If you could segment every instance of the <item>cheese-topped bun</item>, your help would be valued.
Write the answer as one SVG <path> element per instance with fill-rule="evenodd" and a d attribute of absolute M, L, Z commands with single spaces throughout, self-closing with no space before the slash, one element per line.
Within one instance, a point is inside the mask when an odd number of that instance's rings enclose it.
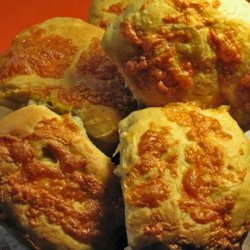
<path fill-rule="evenodd" d="M 165 107 L 148 108 L 133 113 L 119 123 L 120 139 L 121 166 L 118 172 L 121 176 L 125 202 L 126 224 L 129 245 L 133 248 L 138 249 L 144 248 L 155 249 L 152 245 L 157 244 L 174 249 L 182 249 L 181 247 L 218 250 L 223 249 L 240 249 L 240 244 L 250 227 L 250 152 L 249 141 L 242 131 L 223 106 L 217 109 L 202 109 L 192 104 L 170 104 Z"/>
<path fill-rule="evenodd" d="M 9 217 L 20 228 L 23 235 L 32 242 L 39 249 L 73 249 L 77 250 L 104 249 L 113 249 L 111 242 L 115 236 L 115 229 L 120 213 L 119 182 L 113 174 L 113 165 L 108 157 L 106 156 L 93 145 L 87 136 L 80 119 L 73 118 L 70 114 L 58 115 L 43 106 L 32 105 L 20 109 L 2 118 L 0 124 L 0 201 Z"/>
<path fill-rule="evenodd" d="M 140 101 L 149 106 L 163 106 L 169 102 L 180 101 L 195 101 L 204 107 L 216 107 L 222 104 L 232 105 L 231 113 L 243 128 L 250 129 L 250 7 L 249 3 L 244 0 L 154 0 L 135 0 L 120 17 L 115 20 L 107 29 L 102 43 L 104 49 L 119 66 L 123 73 L 132 92 Z"/>
<path fill-rule="evenodd" d="M 104 34 L 102 29 L 86 23 L 78 19 L 68 18 L 54 18 L 31 28 L 17 36 L 13 42 L 12 47 L 4 54 L 0 56 L 0 104 L 12 108 L 16 108 L 24 105 L 31 100 L 37 103 L 46 105 L 60 113 L 66 113 L 70 111 L 80 116 L 89 135 L 98 140 L 106 142 L 116 142 L 118 138 L 117 130 L 120 119 L 127 115 L 131 109 L 132 102 L 132 98 L 129 92 L 125 87 L 123 78 L 117 71 L 116 65 L 112 64 L 100 47 L 100 40 Z"/>
<path fill-rule="evenodd" d="M 92 0 L 90 9 L 89 20 L 90 23 L 99 26 L 103 28 L 105 28 L 118 16 L 124 11 L 129 4 L 133 2 L 133 0 Z"/>

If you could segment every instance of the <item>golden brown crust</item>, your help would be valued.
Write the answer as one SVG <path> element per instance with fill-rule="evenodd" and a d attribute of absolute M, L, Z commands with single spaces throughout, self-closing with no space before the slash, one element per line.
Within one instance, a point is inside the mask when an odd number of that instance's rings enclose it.
<path fill-rule="evenodd" d="M 232 105 L 231 113 L 245 130 L 250 126 L 249 114 L 249 62 L 250 58 L 249 49 L 250 20 L 247 14 L 250 10 L 250 5 L 243 0 L 239 1 L 195 0 L 182 1 L 176 0 L 159 0 L 155 1 L 137 0 L 107 29 L 102 43 L 105 50 L 119 66 L 131 90 L 136 97 L 147 106 L 163 106 L 168 103 L 176 101 L 195 101 L 204 107 L 217 107 L 222 104 Z"/>
<path fill-rule="evenodd" d="M 71 18 L 55 18 L 35 26 L 18 35 L 9 51 L 0 57 L 0 101 L 3 105 L 14 107 L 17 105 L 21 106 L 31 100 L 37 103 L 44 103 L 60 113 L 72 111 L 80 116 L 86 125 L 86 130 L 93 137 L 102 141 L 113 142 L 117 142 L 117 128 L 119 120 L 131 111 L 133 107 L 133 99 L 130 93 L 126 88 L 122 76 L 118 73 L 117 69 L 101 49 L 99 44 L 103 34 L 103 30 L 86 23 L 80 20 Z M 92 113 L 91 121 L 83 116 L 87 111 L 91 105 Z M 98 127 L 104 128 L 99 131 Z M 98 120 L 101 120 L 101 126 Z"/>
<path fill-rule="evenodd" d="M 156 243 L 178 249 L 182 246 L 202 247 L 206 249 L 240 249 L 240 242 L 250 227 L 250 218 L 249 213 L 250 197 L 247 192 L 250 181 L 250 153 L 249 142 L 234 120 L 230 117 L 225 108 L 203 110 L 192 104 L 171 104 L 163 108 L 149 108 L 135 112 L 130 115 L 120 123 L 120 138 L 121 166 L 118 172 L 121 176 L 125 202 L 126 224 L 129 243 L 134 249 L 142 249 Z"/>
<path fill-rule="evenodd" d="M 102 28 L 106 28 L 111 22 L 125 10 L 129 4 L 133 2 L 132 0 L 92 0 L 90 11 L 89 20 L 90 23 L 100 27 Z"/>
<path fill-rule="evenodd" d="M 73 57 L 77 51 L 77 47 L 73 45 L 71 40 L 58 35 L 54 35 L 48 36 L 44 35 L 44 30 L 36 27 L 31 30 L 31 35 L 18 44 L 12 48 L 11 52 L 9 51 L 6 56 L 7 57 L 1 68 L 0 75 L 1 82 L 18 75 L 29 75 L 34 73 L 44 78 L 48 77 L 57 79 L 63 77 L 65 71 L 70 65 L 72 63 Z"/>
<path fill-rule="evenodd" d="M 0 156 L 1 160 L 0 169 L 0 194 L 1 202 L 11 217 L 16 219 L 17 224 L 28 234 L 37 246 L 52 246 L 56 249 L 64 248 L 69 249 L 106 249 L 109 245 L 112 249 L 112 239 L 115 233 L 115 228 L 119 214 L 119 184 L 113 173 L 113 166 L 109 159 L 98 150 L 88 139 L 83 128 L 69 115 L 59 116 L 42 106 L 28 106 L 10 114 L 1 120 L 0 131 Z M 112 215 L 113 221 L 109 221 Z"/>

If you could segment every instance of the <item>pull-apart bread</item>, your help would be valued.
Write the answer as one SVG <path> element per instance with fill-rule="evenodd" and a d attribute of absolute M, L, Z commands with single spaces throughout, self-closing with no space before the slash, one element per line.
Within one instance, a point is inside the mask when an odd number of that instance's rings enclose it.
<path fill-rule="evenodd" d="M 129 245 L 134 249 L 157 249 L 156 245 L 163 245 L 159 249 L 192 249 L 223 250 L 240 249 L 240 243 L 250 228 L 250 149 L 248 140 L 242 131 L 223 106 L 217 109 L 202 109 L 192 104 L 170 104 L 165 107 L 153 107 L 131 113 L 128 117 L 121 121 L 119 128 L 120 132 L 120 142 L 121 164 L 118 172 L 121 176 L 125 202 L 126 225 Z"/>
<path fill-rule="evenodd" d="M 126 88 L 122 76 L 118 72 L 116 67 L 105 54 L 100 47 L 100 42 L 104 31 L 100 28 L 84 22 L 79 19 L 69 18 L 54 18 L 31 28 L 17 36 L 13 42 L 12 47 L 4 54 L 0 56 L 0 105 L 15 109 L 27 104 L 29 102 L 46 105 L 58 113 L 64 113 L 71 112 L 79 116 L 83 120 L 87 133 L 92 137 L 102 142 L 118 142 L 118 136 L 117 130 L 119 121 L 129 113 L 133 102 L 130 93 Z"/>
<path fill-rule="evenodd" d="M 90 10 L 89 18 L 89 22 L 94 25 L 96 25 L 102 28 L 106 28 L 112 21 L 124 11 L 129 4 L 133 2 L 133 0 L 92 0 Z"/>
<path fill-rule="evenodd" d="M 135 0 L 106 30 L 102 44 L 105 51 L 120 68 L 132 92 L 140 101 L 149 106 L 163 106 L 168 103 L 178 101 L 184 102 L 195 101 L 204 107 L 217 107 L 223 103 L 231 106 L 230 112 L 243 129 L 250 129 L 250 8 L 250 4 L 245 0 Z"/>
<path fill-rule="evenodd" d="M 112 241 L 115 236 L 115 229 L 121 209 L 119 181 L 113 174 L 114 167 L 109 158 L 96 148 L 88 138 L 79 118 L 74 118 L 70 114 L 58 115 L 43 106 L 32 105 L 20 109 L 2 118 L 0 122 L 0 201 L 8 215 L 22 231 L 25 237 L 33 243 L 39 249 L 73 249 L 77 250 L 106 249 L 113 249 Z M 119 217 L 120 223 L 123 219 Z"/>

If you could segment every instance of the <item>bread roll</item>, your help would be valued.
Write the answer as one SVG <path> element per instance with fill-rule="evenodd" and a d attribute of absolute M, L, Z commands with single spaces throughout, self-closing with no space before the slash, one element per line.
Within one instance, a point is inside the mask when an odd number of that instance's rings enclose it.
<path fill-rule="evenodd" d="M 231 106 L 230 112 L 243 129 L 250 129 L 250 15 L 250 4 L 244 0 L 189 0 L 185 1 L 177 0 L 135 0 L 120 17 L 111 24 L 106 31 L 102 44 L 105 51 L 120 68 L 133 94 L 142 102 L 148 106 L 163 106 L 168 103 L 178 101 L 195 101 L 204 107 L 217 107 L 224 103 Z"/>
<path fill-rule="evenodd" d="M 8 108 L 4 106 L 0 106 L 0 120 L 2 118 L 13 111 L 13 110 Z"/>
<path fill-rule="evenodd" d="M 202 109 L 192 104 L 187 104 L 170 104 L 164 108 L 156 107 L 134 112 L 121 121 L 119 128 L 120 134 L 120 142 L 121 164 L 118 173 L 121 177 L 125 203 L 126 225 L 129 245 L 134 249 L 156 249 L 157 244 L 162 249 L 193 249 L 208 249 L 212 250 L 227 249 L 240 249 L 240 244 L 250 227 L 250 152 L 249 141 L 237 124 L 228 113 L 224 106 L 217 109 Z"/>
<path fill-rule="evenodd" d="M 118 16 L 124 11 L 129 4 L 133 2 L 133 0 L 92 0 L 91 5 L 90 11 L 89 20 L 90 23 L 101 27 L 101 28 L 105 28 Z"/>
<path fill-rule="evenodd" d="M 38 104 L 44 104 L 59 113 L 64 113 L 71 112 L 80 116 L 89 135 L 102 142 L 112 143 L 118 141 L 118 136 L 117 129 L 120 119 L 129 113 L 133 104 L 133 99 L 130 93 L 126 88 L 122 76 L 118 73 L 115 65 L 111 63 L 100 47 L 99 42 L 103 35 L 103 30 L 99 28 L 84 22 L 79 19 L 69 18 L 55 18 L 46 21 L 31 28 L 18 35 L 13 42 L 12 47 L 4 54 L 0 56 L 0 104 L 12 108 L 18 108 L 30 102 Z"/>
<path fill-rule="evenodd" d="M 80 120 L 73 117 L 69 114 L 59 116 L 44 106 L 31 105 L 18 110 L 1 119 L 0 128 L 0 201 L 8 215 L 21 230 L 22 234 L 39 249 L 69 249 L 73 250 L 112 249 L 115 238 L 117 224 L 122 222 L 119 181 L 113 174 L 114 167 L 109 158 L 97 149 L 88 138 Z"/>

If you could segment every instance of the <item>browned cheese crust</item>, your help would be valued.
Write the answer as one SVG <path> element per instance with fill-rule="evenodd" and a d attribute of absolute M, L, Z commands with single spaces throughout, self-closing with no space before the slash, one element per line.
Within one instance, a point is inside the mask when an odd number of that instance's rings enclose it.
<path fill-rule="evenodd" d="M 119 66 L 132 92 L 140 101 L 149 106 L 161 106 L 174 101 L 195 101 L 204 107 L 217 107 L 222 104 L 232 105 L 231 113 L 244 129 L 250 129 L 250 76 L 250 44 L 249 40 L 250 32 L 249 4 L 244 0 L 237 1 L 217 0 L 189 0 L 185 1 L 175 0 L 156 0 L 152 1 L 142 0 L 136 0 L 130 8 L 107 29 L 103 41 L 103 48 Z"/>
<path fill-rule="evenodd" d="M 135 112 L 130 115 L 120 123 L 121 141 L 120 147 L 121 157 L 121 166 L 118 173 L 121 175 L 124 194 L 127 232 L 129 244 L 135 249 L 143 249 L 157 243 L 168 246 L 172 249 L 181 249 L 186 246 L 192 249 L 207 249 L 211 250 L 228 249 L 240 249 L 240 242 L 250 228 L 250 196 L 248 190 L 250 179 L 250 153 L 249 142 L 234 120 L 228 114 L 225 109 L 213 110 L 202 110 L 195 106 L 188 104 L 174 104 L 161 108 L 149 108 Z"/>
<path fill-rule="evenodd" d="M 45 249 L 49 247 L 56 249 L 113 249 L 112 241 L 115 237 L 115 229 L 118 223 L 122 223 L 122 209 L 119 182 L 113 174 L 113 165 L 110 160 L 95 147 L 89 140 L 83 128 L 69 115 L 58 116 L 45 107 L 32 105 L 21 109 L 1 119 L 0 131 L 0 200 L 11 219 L 22 229 L 22 234 L 31 240 L 38 247 Z"/>
<path fill-rule="evenodd" d="M 92 0 L 91 5 L 89 17 L 89 21 L 90 23 L 98 26 L 105 29 L 110 23 L 126 9 L 129 4 L 133 2 L 133 0 Z"/>
<path fill-rule="evenodd" d="M 88 133 L 93 137 L 102 141 L 109 142 L 114 142 L 118 140 L 117 130 L 117 126 L 120 119 L 130 112 L 133 106 L 133 99 L 129 92 L 126 88 L 122 77 L 118 72 L 116 67 L 109 59 L 101 49 L 99 44 L 103 34 L 103 30 L 77 19 L 69 18 L 55 18 L 35 26 L 22 33 L 14 40 L 11 48 L 4 54 L 0 56 L 0 104 L 14 108 L 22 106 L 31 100 L 37 103 L 43 103 L 60 113 L 71 111 L 79 115 L 84 122 Z"/>

